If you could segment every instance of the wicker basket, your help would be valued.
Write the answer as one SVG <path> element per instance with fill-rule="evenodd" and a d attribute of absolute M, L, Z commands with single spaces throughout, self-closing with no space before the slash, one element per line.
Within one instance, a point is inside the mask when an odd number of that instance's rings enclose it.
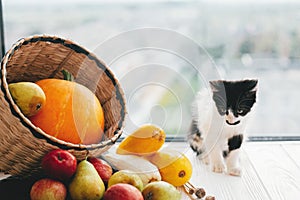
<path fill-rule="evenodd" d="M 24 177 L 40 171 L 40 163 L 43 156 L 51 150 L 59 148 L 68 150 L 79 160 L 85 159 L 87 154 L 97 156 L 110 148 L 116 141 L 122 133 L 126 111 L 124 95 L 119 83 L 106 65 L 93 54 L 71 41 L 56 37 L 55 36 L 35 36 L 19 40 L 6 54 L 1 62 L 0 97 L 0 171 L 14 175 Z M 40 129 L 32 124 L 21 112 L 12 99 L 8 89 L 8 84 L 13 82 L 26 81 L 34 82 L 41 79 L 50 78 L 63 78 L 61 70 L 65 69 L 74 75 L 75 81 L 89 88 L 99 99 L 104 111 L 105 119 L 105 139 L 98 144 L 84 145 L 68 143 L 48 135 Z"/>

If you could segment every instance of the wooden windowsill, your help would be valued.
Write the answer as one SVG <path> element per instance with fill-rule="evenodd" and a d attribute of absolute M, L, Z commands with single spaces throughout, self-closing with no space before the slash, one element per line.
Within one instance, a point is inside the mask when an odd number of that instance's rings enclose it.
<path fill-rule="evenodd" d="M 212 195 L 216 197 L 217 200 L 272 200 L 295 199 L 300 199 L 300 142 L 247 142 L 242 145 L 241 163 L 243 172 L 241 177 L 235 177 L 224 174 L 219 174 L 211 172 L 209 167 L 201 162 L 189 148 L 186 144 L 180 144 L 182 149 L 193 164 L 193 175 L 190 182 L 199 187 L 203 187 L 208 195 Z M 182 199 L 190 199 L 187 195 Z"/>

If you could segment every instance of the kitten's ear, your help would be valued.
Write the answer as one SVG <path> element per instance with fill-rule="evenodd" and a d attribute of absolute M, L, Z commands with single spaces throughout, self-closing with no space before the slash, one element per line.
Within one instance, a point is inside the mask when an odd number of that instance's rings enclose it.
<path fill-rule="evenodd" d="M 250 79 L 252 80 L 247 80 L 247 85 L 249 86 L 247 86 L 249 91 L 256 91 L 257 89 L 258 80 L 256 79 Z"/>
<path fill-rule="evenodd" d="M 223 89 L 224 89 L 224 85 L 223 81 L 219 80 L 215 81 L 209 81 L 211 89 L 213 92 L 219 91 Z"/>

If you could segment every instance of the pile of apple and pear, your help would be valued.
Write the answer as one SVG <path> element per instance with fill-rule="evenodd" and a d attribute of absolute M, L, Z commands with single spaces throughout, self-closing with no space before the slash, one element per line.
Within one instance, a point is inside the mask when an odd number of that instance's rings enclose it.
<path fill-rule="evenodd" d="M 43 170 L 43 176 L 33 182 L 31 186 L 29 195 L 31 200 L 147 200 L 161 199 L 154 196 L 159 196 L 163 199 L 163 194 L 167 191 L 175 196 L 179 196 L 179 191 L 172 185 L 163 181 L 158 181 L 152 182 L 144 186 L 143 182 L 139 175 L 132 171 L 128 170 L 121 170 L 115 171 L 110 164 L 101 158 L 89 156 L 85 160 L 79 161 L 68 151 L 60 149 L 56 149 L 51 151 L 44 156 L 41 163 L 41 166 Z"/>

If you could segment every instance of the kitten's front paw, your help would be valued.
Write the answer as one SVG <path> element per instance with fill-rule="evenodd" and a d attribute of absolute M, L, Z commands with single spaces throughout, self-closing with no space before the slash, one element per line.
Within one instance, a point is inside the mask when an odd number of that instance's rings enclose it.
<path fill-rule="evenodd" d="M 225 172 L 226 167 L 225 167 L 224 163 L 220 163 L 222 162 L 218 163 L 213 163 L 212 167 L 212 171 L 217 173 L 221 173 Z"/>
<path fill-rule="evenodd" d="M 241 168 L 239 167 L 235 167 L 233 168 L 229 168 L 227 173 L 230 175 L 235 176 L 241 176 Z"/>
<path fill-rule="evenodd" d="M 208 155 L 206 155 L 201 158 L 202 162 L 206 165 L 209 165 L 210 163 L 210 159 Z"/>

